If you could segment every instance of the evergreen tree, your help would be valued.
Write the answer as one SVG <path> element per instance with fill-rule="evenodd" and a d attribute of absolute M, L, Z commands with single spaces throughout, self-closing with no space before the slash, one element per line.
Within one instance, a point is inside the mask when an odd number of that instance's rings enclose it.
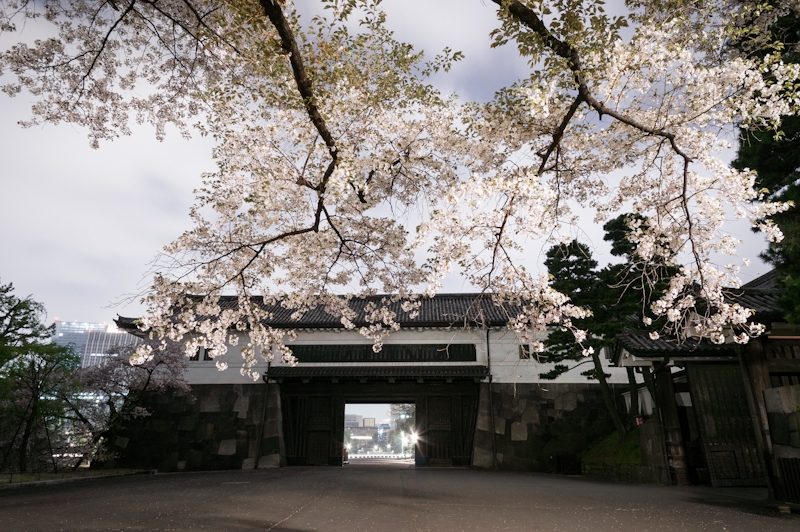
<path fill-rule="evenodd" d="M 551 278 L 551 285 L 557 290 L 570 296 L 572 303 L 591 310 L 591 315 L 575 322 L 576 326 L 588 332 L 585 340 L 579 343 L 571 331 L 564 329 L 552 331 L 545 342 L 547 361 L 556 363 L 552 370 L 541 375 L 542 379 L 554 379 L 572 368 L 564 362 L 583 360 L 588 355 L 593 367 L 581 374 L 598 381 L 605 404 L 621 440 L 625 438 L 626 430 L 615 406 L 612 394 L 607 382 L 608 375 L 604 372 L 600 357 L 603 350 L 613 344 L 619 320 L 615 313 L 614 291 L 609 289 L 605 272 L 597 271 L 598 262 L 594 260 L 588 247 L 574 239 L 567 244 L 555 246 L 548 251 L 545 263 Z"/>
<path fill-rule="evenodd" d="M 636 319 L 643 314 L 642 303 L 666 288 L 666 280 L 675 273 L 675 268 L 662 259 L 645 265 L 635 259 L 636 244 L 629 239 L 630 225 L 634 220 L 646 225 L 646 220 L 639 215 L 623 214 L 607 222 L 603 227 L 606 233 L 603 239 L 610 242 L 612 255 L 623 258 L 623 262 L 599 268 L 587 246 L 574 240 L 568 244 L 555 246 L 547 252 L 546 265 L 554 288 L 570 296 L 571 302 L 591 310 L 591 316 L 575 322 L 576 327 L 588 331 L 585 341 L 578 343 L 570 330 L 562 329 L 552 331 L 545 342 L 547 361 L 555 364 L 553 368 L 541 376 L 545 379 L 554 379 L 577 366 L 568 362 L 591 362 L 593 367 L 581 374 L 599 382 L 608 411 L 621 437 L 626 433 L 616 409 L 600 360 L 603 350 L 612 348 L 618 335 L 627 327 L 644 325 Z M 634 418 L 639 414 L 638 399 L 638 387 L 633 369 L 628 367 L 628 378 L 631 395 L 630 426 L 634 427 Z M 649 271 L 644 276 L 641 271 L 645 268 Z"/>
<path fill-rule="evenodd" d="M 790 201 L 796 205 L 800 204 L 800 119 L 796 116 L 783 116 L 780 133 L 777 137 L 773 131 L 749 131 L 742 128 L 740 143 L 736 159 L 731 164 L 738 169 L 748 168 L 757 171 L 756 189 L 762 188 L 767 200 Z M 776 267 L 782 275 L 783 295 L 779 303 L 785 312 L 786 321 L 800 324 L 800 213 L 796 207 L 775 215 L 771 218 L 782 230 L 784 238 L 781 242 L 771 243 L 761 257 Z M 800 18 L 793 16 L 781 17 L 772 28 L 773 46 L 782 49 L 784 61 L 797 63 L 800 59 Z M 769 50 L 762 50 L 762 55 Z"/>
<path fill-rule="evenodd" d="M 20 352 L 24 352 L 27 344 L 46 342 L 54 333 L 54 325 L 46 326 L 43 321 L 46 313 L 43 304 L 33 300 L 31 296 L 21 298 L 13 294 L 14 288 L 12 284 L 0 285 L 0 368 Z"/>
<path fill-rule="evenodd" d="M 58 467 L 54 457 L 55 451 L 63 452 L 68 444 L 68 418 L 62 397 L 76 395 L 80 387 L 78 372 L 80 360 L 71 347 L 53 344 L 33 343 L 24 346 L 0 371 L 0 462 L 0 470 L 11 468 L 15 461 L 19 471 L 28 471 L 37 464 L 45 464 L 55 471 Z"/>

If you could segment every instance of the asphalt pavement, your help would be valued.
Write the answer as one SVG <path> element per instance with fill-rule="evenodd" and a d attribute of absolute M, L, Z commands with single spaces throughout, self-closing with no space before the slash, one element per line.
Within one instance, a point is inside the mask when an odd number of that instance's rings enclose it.
<path fill-rule="evenodd" d="M 518 531 L 800 531 L 800 515 L 784 515 L 758 502 L 714 490 L 629 484 L 554 475 L 496 472 L 461 469 L 416 469 L 405 467 L 371 467 L 367 464 L 337 468 L 289 468 L 270 470 L 167 474 L 99 480 L 95 482 L 0 491 L 0 531 L 181 531 L 185 530 L 287 532 L 324 531 L 336 532 L 377 531 L 383 532 Z"/>

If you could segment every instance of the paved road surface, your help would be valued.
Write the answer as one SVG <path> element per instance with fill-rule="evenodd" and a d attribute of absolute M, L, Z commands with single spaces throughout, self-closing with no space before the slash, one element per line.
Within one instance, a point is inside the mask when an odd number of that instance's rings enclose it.
<path fill-rule="evenodd" d="M 695 488 L 677 488 L 617 483 L 551 475 L 490 472 L 461 469 L 404 469 L 360 466 L 338 468 L 290 468 L 271 470 L 172 474 L 102 480 L 50 487 L 0 491 L 0 532 L 113 530 L 176 531 L 188 530 L 286 532 L 315 531 L 346 532 L 369 531 L 389 532 L 436 531 L 745 531 L 749 532 L 800 531 L 800 515 L 782 516 L 767 508 Z"/>

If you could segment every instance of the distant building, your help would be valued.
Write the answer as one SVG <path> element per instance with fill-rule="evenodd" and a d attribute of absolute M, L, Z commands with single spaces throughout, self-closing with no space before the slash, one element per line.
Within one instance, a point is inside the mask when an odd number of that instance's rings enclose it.
<path fill-rule="evenodd" d="M 355 414 L 345 414 L 345 428 L 357 428 L 363 426 L 363 416 Z"/>
<path fill-rule="evenodd" d="M 363 427 L 376 427 L 375 418 L 363 418 Z"/>
<path fill-rule="evenodd" d="M 86 322 L 67 322 L 56 320 L 56 331 L 52 341 L 56 344 L 63 346 L 72 345 L 81 359 L 81 368 L 99 364 L 102 359 L 108 356 L 109 349 L 116 346 L 131 346 L 140 343 L 141 339 L 124 331 L 119 330 L 114 324 Z"/>

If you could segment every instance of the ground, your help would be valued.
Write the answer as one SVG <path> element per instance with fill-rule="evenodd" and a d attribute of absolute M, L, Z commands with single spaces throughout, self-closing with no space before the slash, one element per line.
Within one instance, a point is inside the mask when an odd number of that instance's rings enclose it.
<path fill-rule="evenodd" d="M 303 531 L 349 532 L 364 531 L 612 531 L 799 531 L 800 515 L 782 516 L 775 510 L 744 498 L 743 491 L 721 492 L 708 489 L 626 484 L 564 476 L 453 469 L 414 469 L 400 463 L 392 467 L 352 463 L 341 468 L 289 468 L 269 470 L 163 474 L 0 491 L 0 531 L 24 531 L 146 530 L 150 531 L 185 530 L 298 532 Z"/>

